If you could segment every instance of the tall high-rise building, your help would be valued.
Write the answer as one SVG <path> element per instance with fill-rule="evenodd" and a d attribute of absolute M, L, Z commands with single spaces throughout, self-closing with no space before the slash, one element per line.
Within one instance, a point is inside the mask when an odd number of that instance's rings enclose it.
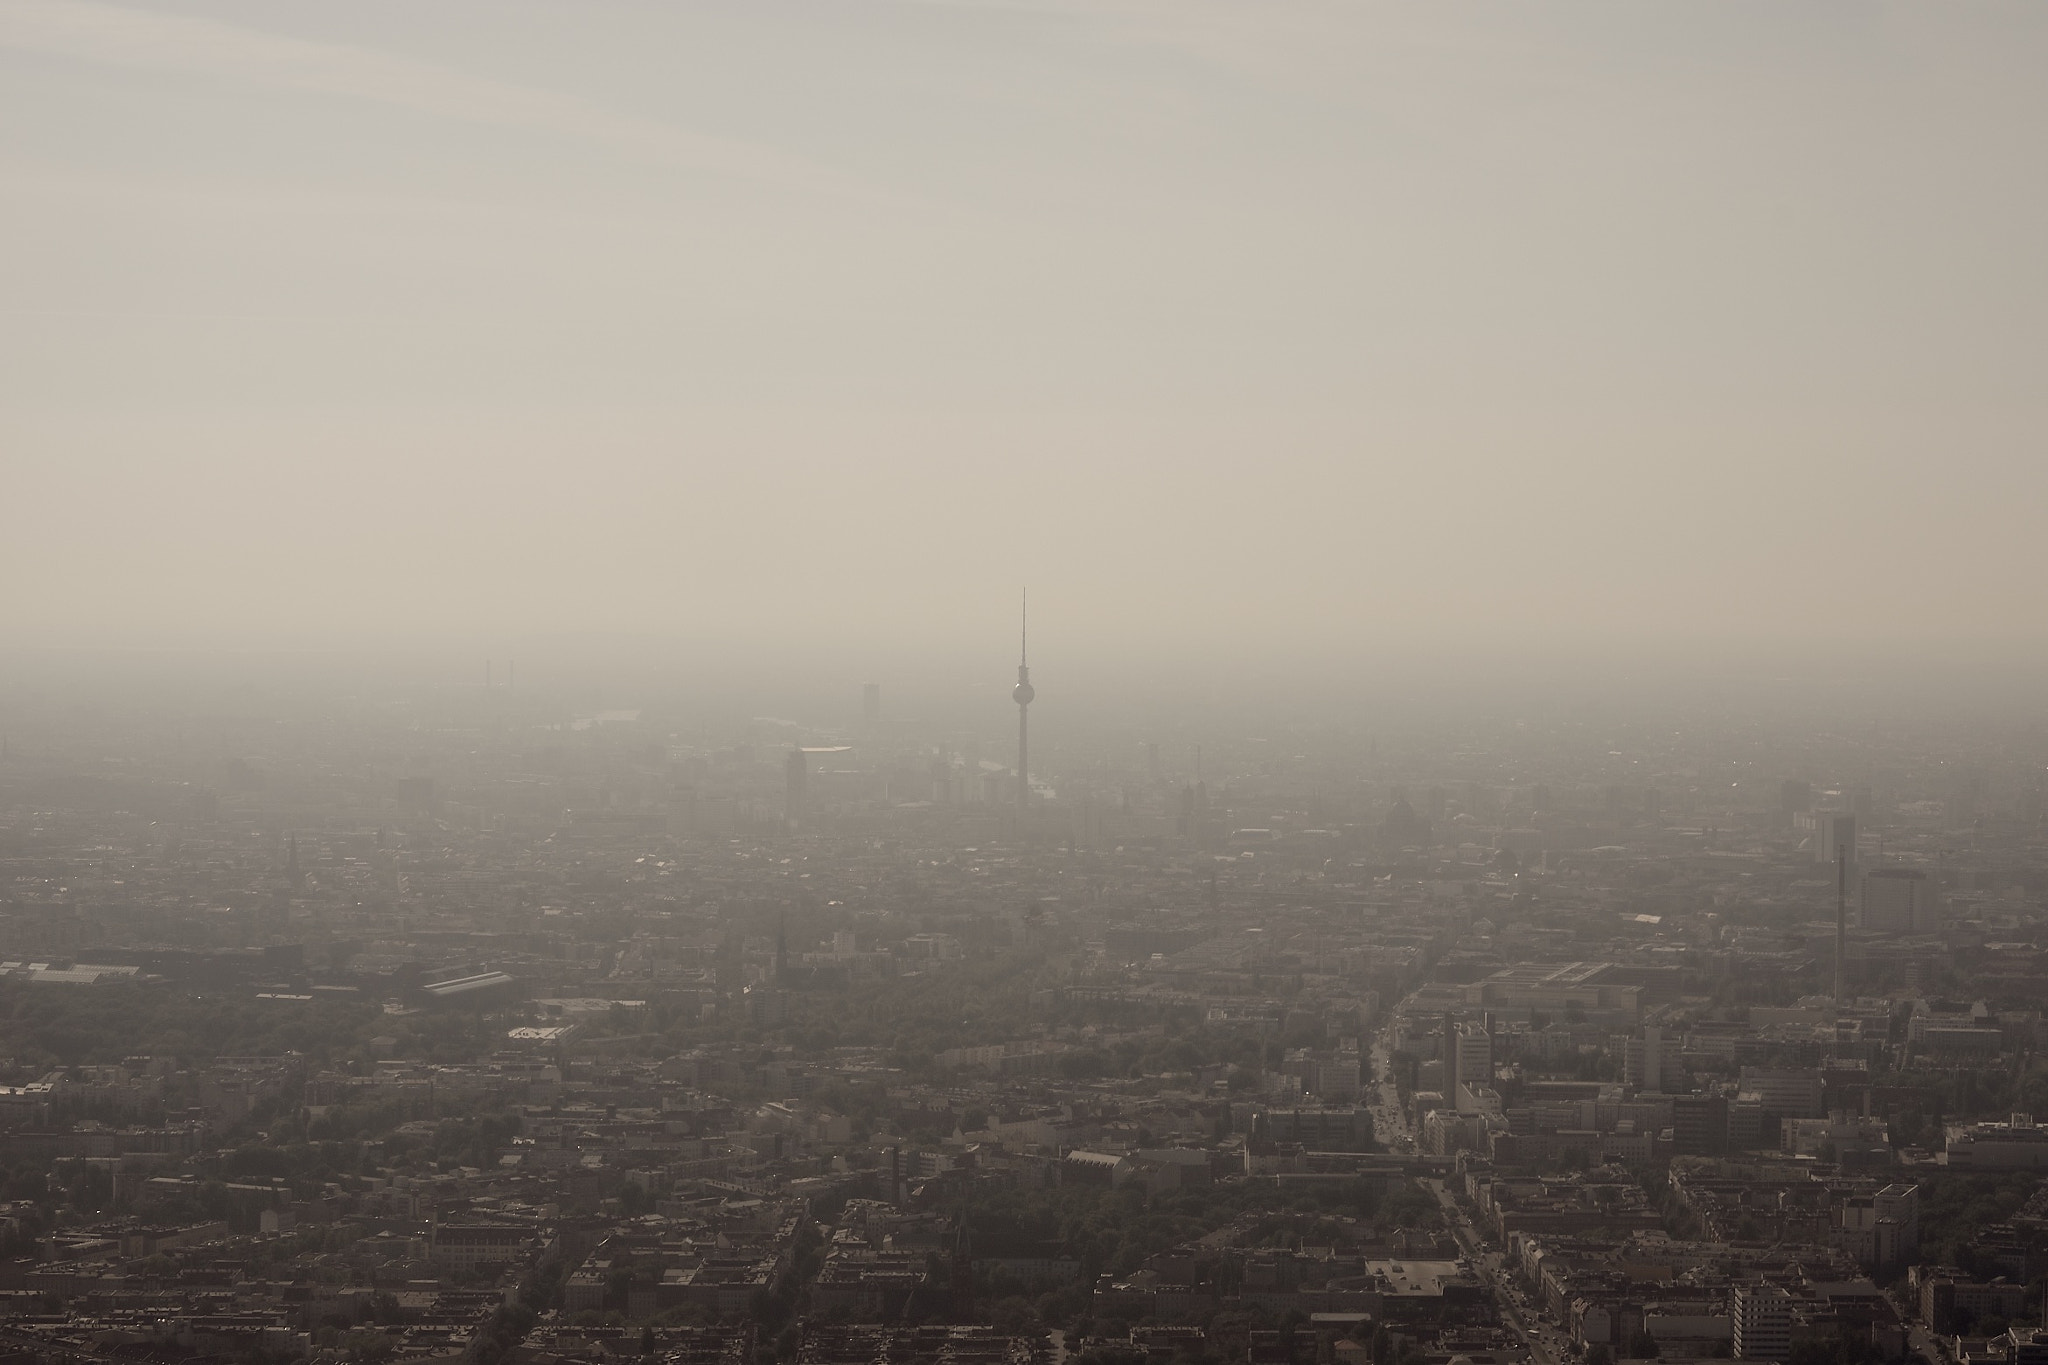
<path fill-rule="evenodd" d="M 1853 1195 L 1844 1199 L 1840 1211 L 1840 1244 L 1861 1264 L 1882 1271 L 1909 1264 L 1919 1253 L 1918 1184 L 1896 1182 L 1867 1195 Z"/>
<path fill-rule="evenodd" d="M 1857 860 L 1857 819 L 1854 814 L 1838 812 L 1823 812 L 1817 818 L 1814 845 L 1816 861 L 1825 864 L 1836 864 L 1839 850 L 1846 850 L 1848 862 L 1853 866 Z"/>
<path fill-rule="evenodd" d="M 1825 1080 L 1818 1068 L 1743 1066 L 1739 1074 L 1739 1092 L 1744 1095 L 1756 1095 L 1764 1110 L 1781 1118 L 1819 1118 L 1825 1115 Z"/>
<path fill-rule="evenodd" d="M 1654 1094 L 1662 1091 L 1662 1067 L 1661 1028 L 1651 1025 L 1642 1027 L 1638 1036 L 1626 1040 L 1623 1081 L 1641 1091 Z"/>
<path fill-rule="evenodd" d="M 1790 1294 L 1778 1285 L 1741 1285 L 1734 1290 L 1733 1333 L 1733 1354 L 1737 1359 L 1784 1362 L 1789 1358 L 1792 1315 Z"/>
<path fill-rule="evenodd" d="M 804 819 L 808 773 L 806 756 L 802 748 L 792 748 L 787 754 L 785 762 L 785 826 L 791 829 L 797 829 Z"/>
<path fill-rule="evenodd" d="M 1018 679 L 1013 689 L 1013 699 L 1018 707 L 1019 726 L 1016 801 L 1020 822 L 1027 812 L 1029 797 L 1028 708 L 1035 697 L 1035 690 L 1030 681 L 1028 665 L 1028 593 L 1024 601 L 1020 638 L 1020 662 L 1018 668 Z"/>
<path fill-rule="evenodd" d="M 787 1018 L 787 1004 L 783 991 L 772 983 L 758 982 L 744 986 L 742 993 L 743 1012 L 749 1025 L 756 1028 L 769 1028 L 781 1025 Z"/>
<path fill-rule="evenodd" d="M 1467 1026 L 1454 1034 L 1455 1080 L 1453 1091 L 1447 1098 L 1460 1113 L 1477 1113 L 1481 1108 L 1476 1092 L 1494 1085 L 1494 1073 L 1491 1034 L 1482 1027 Z"/>
<path fill-rule="evenodd" d="M 1677 1095 L 1673 1100 L 1673 1127 L 1675 1151 L 1688 1155 L 1719 1155 L 1726 1151 L 1728 1143 L 1728 1106 L 1724 1097 L 1717 1095 Z"/>
<path fill-rule="evenodd" d="M 880 684 L 876 682 L 863 683 L 863 722 L 870 731 L 877 727 L 880 721 L 881 701 L 881 691 Z"/>
<path fill-rule="evenodd" d="M 1888 867 L 1869 870 L 1862 878 L 1858 926 L 1867 932 L 1890 934 L 1934 933 L 1939 927 L 1937 904 L 1932 880 L 1925 871 L 1916 868 Z"/>

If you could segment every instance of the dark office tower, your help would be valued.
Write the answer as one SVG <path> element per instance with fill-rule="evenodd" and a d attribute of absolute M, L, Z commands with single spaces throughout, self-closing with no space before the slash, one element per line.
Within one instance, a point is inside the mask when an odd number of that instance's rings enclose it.
<path fill-rule="evenodd" d="M 1687 1155 L 1719 1155 L 1727 1150 L 1728 1126 L 1727 1102 L 1723 1097 L 1700 1094 L 1675 1096 L 1673 1100 L 1674 1148 L 1677 1153 Z"/>
<path fill-rule="evenodd" d="M 1029 796 L 1028 738 L 1028 708 L 1035 697 L 1035 690 L 1030 681 L 1028 666 L 1028 592 L 1024 600 L 1020 638 L 1020 662 L 1018 668 L 1018 680 L 1013 690 L 1013 698 L 1018 706 L 1019 726 L 1017 777 L 1017 811 L 1021 821 L 1027 812 Z"/>
<path fill-rule="evenodd" d="M 1647 1024 L 1639 1030 L 1639 1036 L 1625 1040 L 1623 1075 L 1624 1084 L 1633 1086 L 1640 1092 L 1655 1094 L 1662 1092 L 1662 1050 L 1661 1027 Z"/>
<path fill-rule="evenodd" d="M 880 684 L 875 682 L 863 683 L 863 720 L 868 729 L 872 730 L 878 726 L 880 718 L 881 702 L 881 693 Z"/>
<path fill-rule="evenodd" d="M 1455 1083 L 1446 1098 L 1450 1107 L 1461 1113 L 1480 1112 L 1475 1092 L 1490 1086 L 1493 1081 L 1492 1037 L 1487 1031 L 1468 1027 L 1454 1031 L 1452 1050 L 1455 1066 Z"/>
<path fill-rule="evenodd" d="M 807 761 L 801 748 L 793 748 L 788 753 L 785 764 L 785 825 L 793 830 L 799 827 L 804 817 L 807 782 Z"/>
<path fill-rule="evenodd" d="M 1898 935 L 1935 932 L 1939 929 L 1940 917 L 1932 881 L 1923 869 L 1902 867 L 1888 867 L 1871 870 L 1862 878 L 1859 928 L 1869 932 Z"/>
<path fill-rule="evenodd" d="M 1853 866 L 1857 861 L 1857 820 L 1854 814 L 1836 812 L 1825 812 L 1818 817 L 1817 832 L 1814 842 L 1816 861 L 1825 864 L 1837 863 L 1838 850 L 1846 850 L 1848 860 Z"/>

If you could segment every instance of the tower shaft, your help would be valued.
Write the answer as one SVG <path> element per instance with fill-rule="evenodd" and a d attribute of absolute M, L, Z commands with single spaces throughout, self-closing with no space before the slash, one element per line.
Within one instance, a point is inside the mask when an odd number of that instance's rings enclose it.
<path fill-rule="evenodd" d="M 1028 733 L 1028 703 L 1019 703 L 1018 776 L 1017 805 L 1020 818 L 1024 815 L 1027 807 L 1029 790 Z"/>

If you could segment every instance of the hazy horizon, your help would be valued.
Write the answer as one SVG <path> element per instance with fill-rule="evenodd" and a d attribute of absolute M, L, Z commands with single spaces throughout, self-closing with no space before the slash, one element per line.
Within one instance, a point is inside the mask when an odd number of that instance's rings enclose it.
<path fill-rule="evenodd" d="M 1121 732 L 1237 739 L 1304 729 L 1355 738 L 1519 725 L 1776 728 L 1788 735 L 1853 733 L 1858 727 L 1973 727 L 2032 736 L 2048 724 L 2048 671 L 2032 660 L 1904 658 L 1844 653 L 1830 659 L 1722 651 L 1660 656 L 1640 650 L 1531 652 L 1483 647 L 1397 651 L 1364 661 L 1316 663 L 1232 654 L 1224 644 L 1186 661 L 1070 652 L 1056 639 L 1033 651 L 1034 732 L 1049 743 Z M 685 725 L 743 726 L 753 720 L 784 719 L 823 735 L 861 731 L 864 685 L 879 686 L 885 724 L 929 739 L 950 728 L 1013 744 L 1015 640 L 923 654 L 780 652 L 740 644 L 653 638 L 569 636 L 491 641 L 497 653 L 469 652 L 448 641 L 408 648 L 0 649 L 0 735 L 30 716 L 296 717 L 447 712 L 528 726 L 625 707 Z"/>

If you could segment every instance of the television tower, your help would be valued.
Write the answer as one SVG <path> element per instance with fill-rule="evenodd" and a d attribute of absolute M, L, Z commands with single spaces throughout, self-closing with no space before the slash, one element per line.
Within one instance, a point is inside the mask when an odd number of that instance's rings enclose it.
<path fill-rule="evenodd" d="M 1011 695 L 1019 707 L 1018 775 L 1017 808 L 1021 832 L 1023 819 L 1026 813 L 1029 793 L 1028 740 L 1028 707 L 1035 697 L 1035 690 L 1030 681 L 1028 665 L 1028 589 L 1023 597 L 1022 626 L 1020 637 L 1020 662 L 1018 668 L 1018 680 Z"/>

